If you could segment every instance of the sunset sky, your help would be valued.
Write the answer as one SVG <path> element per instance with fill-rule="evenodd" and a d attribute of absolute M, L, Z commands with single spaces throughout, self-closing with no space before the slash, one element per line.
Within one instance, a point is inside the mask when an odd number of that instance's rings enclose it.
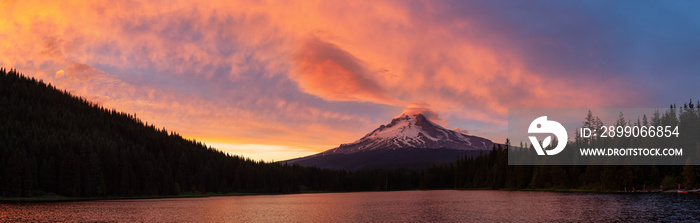
<path fill-rule="evenodd" d="M 473 1 L 465 2 L 433 1 L 222 1 L 0 1 L 0 67 L 11 67 L 106 107 L 133 114 L 150 124 L 166 128 L 230 153 L 267 161 L 288 159 L 323 151 L 357 139 L 406 110 L 431 111 L 432 120 L 446 127 L 503 142 L 507 134 L 507 112 L 509 107 L 665 107 L 672 103 L 682 103 L 700 98 L 700 1 L 634 1 Z"/>

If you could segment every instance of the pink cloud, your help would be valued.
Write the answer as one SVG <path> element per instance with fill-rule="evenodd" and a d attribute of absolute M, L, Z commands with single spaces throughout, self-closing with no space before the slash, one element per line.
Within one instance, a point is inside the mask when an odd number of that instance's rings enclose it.
<path fill-rule="evenodd" d="M 252 144 L 312 145 L 317 150 L 354 140 L 395 114 L 387 114 L 407 107 L 406 112 L 421 112 L 436 122 L 447 124 L 442 118 L 480 121 L 504 125 L 508 107 L 593 107 L 610 105 L 632 97 L 628 94 L 612 94 L 611 85 L 624 88 L 622 84 L 612 81 L 604 83 L 583 83 L 566 75 L 555 75 L 569 71 L 557 70 L 546 73 L 525 62 L 529 54 L 506 47 L 510 45 L 502 30 L 479 25 L 477 21 L 455 15 L 443 15 L 437 2 L 426 2 L 417 7 L 400 2 L 382 1 L 371 4 L 352 2 L 265 2 L 213 1 L 204 3 L 197 1 L 152 1 L 135 3 L 130 1 L 92 2 L 19 1 L 0 3 L 0 65 L 16 68 L 106 106 L 138 115 L 145 120 L 192 137 Z M 351 108 L 362 102 L 385 112 L 369 112 Z"/>
<path fill-rule="evenodd" d="M 362 61 L 351 54 L 341 49 L 336 45 L 320 39 L 319 37 L 313 36 L 304 41 L 293 57 L 293 61 L 294 69 L 291 74 L 292 79 L 296 80 L 304 91 L 321 97 L 329 100 L 352 101 L 366 101 L 375 102 L 392 105 L 398 102 L 398 100 L 390 96 L 376 81 L 373 73 L 366 68 Z"/>
<path fill-rule="evenodd" d="M 430 120 L 436 123 L 441 124 L 445 122 L 447 121 L 442 119 L 441 119 L 438 114 L 438 113 L 430 109 L 430 105 L 428 103 L 420 102 L 412 102 L 407 104 L 402 113 L 408 115 L 421 114 Z"/>

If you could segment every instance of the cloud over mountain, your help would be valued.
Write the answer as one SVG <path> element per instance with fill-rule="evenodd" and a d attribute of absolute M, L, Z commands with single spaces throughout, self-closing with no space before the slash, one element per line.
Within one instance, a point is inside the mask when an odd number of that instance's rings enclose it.
<path fill-rule="evenodd" d="M 623 3 L 610 3 L 608 7 L 591 6 L 588 2 L 513 4 L 494 2 L 406 1 L 344 2 L 304 1 L 126 1 L 28 1 L 0 1 L 0 65 L 15 68 L 111 108 L 137 114 L 143 119 L 196 138 L 231 144 L 262 144 L 314 151 L 349 140 L 406 107 L 417 112 L 422 106 L 411 107 L 410 102 L 429 102 L 428 117 L 432 112 L 449 121 L 440 123 L 450 127 L 505 126 L 508 107 L 551 107 L 662 106 L 679 94 L 696 95 L 698 46 L 695 42 L 700 36 L 693 7 L 679 7 L 668 4 L 647 4 L 632 9 Z M 667 81 L 674 91 L 658 86 L 659 81 Z M 648 30 L 663 30 L 649 36 Z"/>
<path fill-rule="evenodd" d="M 381 85 L 374 79 L 376 75 L 372 73 L 361 60 L 334 44 L 323 40 L 316 36 L 312 36 L 303 41 L 298 50 L 294 53 L 293 60 L 294 69 L 291 73 L 292 79 L 296 80 L 304 91 L 329 100 L 352 101 L 365 101 L 374 102 L 391 105 L 396 104 L 398 100 L 391 97 Z"/>

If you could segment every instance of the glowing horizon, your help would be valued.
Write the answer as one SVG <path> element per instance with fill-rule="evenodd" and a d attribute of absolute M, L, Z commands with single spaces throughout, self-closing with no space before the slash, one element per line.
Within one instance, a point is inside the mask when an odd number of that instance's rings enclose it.
<path fill-rule="evenodd" d="M 136 2 L 28 1 L 1 1 L 0 8 L 0 66 L 13 68 L 106 107 L 137 115 L 140 119 L 231 153 L 268 161 L 288 159 L 323 151 L 357 139 L 405 110 L 427 112 L 448 129 L 458 128 L 499 143 L 505 140 L 508 107 L 663 107 L 670 103 L 681 103 L 699 93 L 692 83 L 700 82 L 696 74 L 700 32 L 693 7 L 649 4 L 632 6 L 622 3 L 599 6 L 583 3 L 508 4 L 488 2 L 445 2 L 381 1 L 368 4 L 349 2 L 306 1 L 301 2 L 159 1 Z M 664 29 L 650 35 L 648 29 Z"/>

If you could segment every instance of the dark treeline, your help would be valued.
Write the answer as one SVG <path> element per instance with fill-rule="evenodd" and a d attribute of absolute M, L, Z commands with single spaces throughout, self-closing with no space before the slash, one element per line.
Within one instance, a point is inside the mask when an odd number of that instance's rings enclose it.
<path fill-rule="evenodd" d="M 542 166 L 508 165 L 508 141 L 503 145 L 497 145 L 489 152 L 476 157 L 466 157 L 448 165 L 436 166 L 425 171 L 423 178 L 428 178 L 423 188 L 457 188 L 526 189 L 576 189 L 600 191 L 639 190 L 658 190 L 662 184 L 664 190 L 677 189 L 679 183 L 683 189 L 694 189 L 700 187 L 700 165 L 638 165 Z M 606 126 L 678 126 L 680 137 L 640 138 L 633 140 L 628 137 L 601 137 L 581 138 L 577 131 L 575 140 L 566 143 L 573 148 L 596 147 L 634 148 L 642 147 L 659 148 L 684 148 L 690 159 L 699 159 L 691 154 L 700 149 L 700 101 L 694 104 L 691 100 L 680 108 L 672 104 L 668 110 L 661 112 L 657 111 L 649 117 L 645 115 L 628 120 L 621 112 L 615 123 L 610 123 Z M 601 120 L 589 111 L 583 122 L 582 127 L 597 129 L 605 125 Z M 519 148 L 534 148 L 521 143 Z"/>
<path fill-rule="evenodd" d="M 310 168 L 257 161 L 230 155 L 208 147 L 201 143 L 183 138 L 176 133 L 157 128 L 140 120 L 133 115 L 107 109 L 32 78 L 26 77 L 15 71 L 2 68 L 0 72 L 0 197 L 37 196 L 55 194 L 73 197 L 97 197 L 175 195 L 183 193 L 293 193 L 303 191 L 344 191 L 383 190 L 390 186 L 386 181 L 405 182 L 404 187 L 392 184 L 391 189 L 409 189 L 411 185 L 417 185 L 415 174 L 372 171 L 349 173 L 344 171 Z"/>
<path fill-rule="evenodd" d="M 520 189 L 553 188 L 575 188 L 606 191 L 618 190 L 625 186 L 655 188 L 662 183 L 669 189 L 679 182 L 689 188 L 695 187 L 700 183 L 696 179 L 700 173 L 697 166 L 508 166 L 506 146 L 497 146 L 477 157 L 466 157 L 450 164 L 435 166 L 422 171 L 380 170 L 350 172 L 255 161 L 238 156 L 233 156 L 211 148 L 198 141 L 185 139 L 176 133 L 157 128 L 142 121 L 133 115 L 107 109 L 32 78 L 25 77 L 14 70 L 0 69 L 0 197 L 40 196 L 54 194 L 72 197 L 116 197 L 176 195 L 186 193 L 295 193 L 305 191 L 354 191 L 467 188 Z M 654 115 L 648 122 L 645 118 L 635 124 L 678 124 L 683 132 L 698 136 L 697 128 L 689 128 L 700 124 L 700 108 L 690 103 L 677 110 L 673 105 L 672 112 Z M 591 114 L 586 120 L 592 126 L 599 124 Z M 588 143 L 592 145 L 600 142 L 577 139 L 575 143 Z"/>

